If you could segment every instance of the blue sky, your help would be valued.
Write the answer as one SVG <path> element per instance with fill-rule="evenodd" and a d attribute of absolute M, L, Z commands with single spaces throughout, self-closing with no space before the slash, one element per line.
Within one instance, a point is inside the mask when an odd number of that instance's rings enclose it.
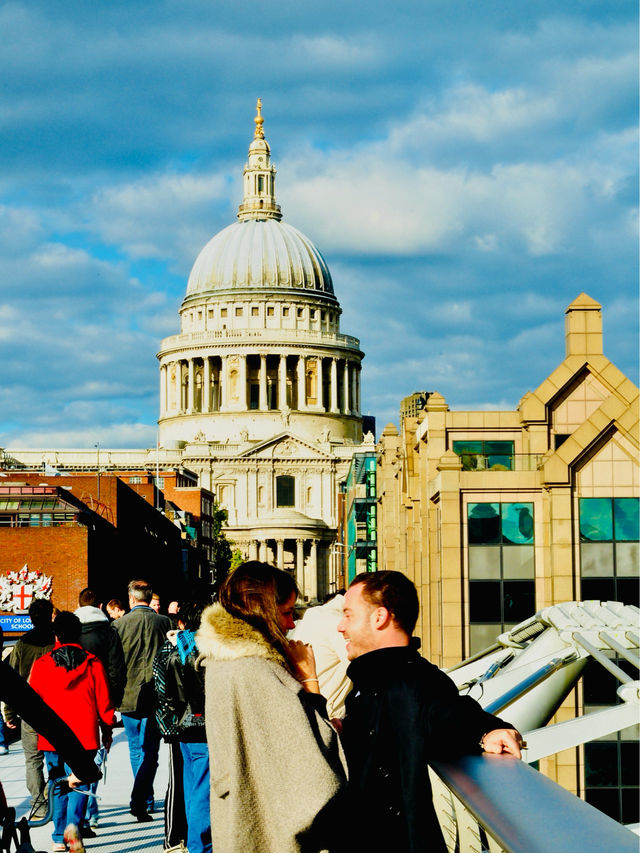
<path fill-rule="evenodd" d="M 256 97 L 263 98 L 266 133 L 278 171 L 277 194 L 285 219 L 308 235 L 327 259 L 343 310 L 342 331 L 360 337 L 364 351 L 363 410 L 378 417 L 378 429 L 397 418 L 400 397 L 417 389 L 438 390 L 453 408 L 512 408 L 564 358 L 564 308 L 583 290 L 603 304 L 605 354 L 637 383 L 637 12 L 635 2 L 488 2 L 444 0 L 312 4 L 282 0 L 276 4 L 199 0 L 96 3 L 28 0 L 0 6 L 2 98 L 0 114 L 0 447 L 153 446 L 158 405 L 157 352 L 161 338 L 179 331 L 178 310 L 192 263 L 207 239 L 235 219 Z"/>

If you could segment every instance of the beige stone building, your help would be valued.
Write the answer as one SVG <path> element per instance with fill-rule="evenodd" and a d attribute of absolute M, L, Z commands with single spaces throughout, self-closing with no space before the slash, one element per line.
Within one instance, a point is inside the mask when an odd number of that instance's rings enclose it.
<path fill-rule="evenodd" d="M 546 606 L 569 600 L 601 599 L 638 605 L 638 498 L 640 494 L 638 410 L 638 388 L 603 355 L 601 305 L 583 293 L 566 310 L 566 358 L 537 389 L 524 395 L 515 411 L 452 411 L 440 393 L 430 393 L 424 411 L 416 418 L 402 418 L 400 432 L 392 425 L 385 427 L 378 445 L 379 547 L 380 568 L 404 570 L 418 585 L 422 607 L 419 627 L 425 655 L 440 666 L 449 666 L 489 646 L 496 636 Z M 574 751 L 545 762 L 545 768 L 568 788 L 590 791 Z M 596 684 L 591 695 L 586 685 L 585 704 L 606 704 Z M 577 697 L 559 715 L 575 716 Z"/>

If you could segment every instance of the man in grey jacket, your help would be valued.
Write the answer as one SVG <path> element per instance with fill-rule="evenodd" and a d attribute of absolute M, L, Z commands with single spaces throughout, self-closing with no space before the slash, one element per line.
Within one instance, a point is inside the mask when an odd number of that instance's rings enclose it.
<path fill-rule="evenodd" d="M 127 675 L 123 699 L 119 707 L 128 741 L 130 757 L 134 780 L 129 809 L 139 822 L 147 822 L 152 820 L 150 813 L 153 809 L 153 784 L 157 768 L 160 737 L 155 718 L 153 675 L 152 667 L 156 654 L 172 625 L 168 617 L 155 613 L 151 607 L 152 589 L 148 581 L 137 579 L 130 582 L 128 587 L 130 612 L 114 622 L 112 628 L 118 632 L 124 653 Z"/>

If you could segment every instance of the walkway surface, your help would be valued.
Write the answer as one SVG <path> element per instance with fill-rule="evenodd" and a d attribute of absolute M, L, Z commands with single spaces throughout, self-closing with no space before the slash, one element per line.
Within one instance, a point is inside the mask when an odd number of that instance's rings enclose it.
<path fill-rule="evenodd" d="M 155 784 L 156 806 L 153 823 L 139 824 L 129 812 L 129 796 L 133 779 L 129 761 L 126 737 L 122 729 L 115 729 L 113 744 L 108 758 L 106 782 L 100 782 L 98 788 L 100 815 L 96 838 L 85 839 L 85 849 L 99 853 L 134 853 L 139 850 L 148 853 L 159 853 L 163 850 L 164 826 L 162 806 L 167 785 L 168 771 L 168 754 L 164 743 L 161 747 L 159 767 Z M 15 807 L 18 818 L 29 811 L 29 797 L 25 782 L 25 769 L 20 741 L 11 744 L 9 754 L 0 758 L 0 777 L 9 805 Z M 51 822 L 44 826 L 31 828 L 31 838 L 35 850 L 49 852 L 52 845 L 51 835 L 53 826 Z"/>

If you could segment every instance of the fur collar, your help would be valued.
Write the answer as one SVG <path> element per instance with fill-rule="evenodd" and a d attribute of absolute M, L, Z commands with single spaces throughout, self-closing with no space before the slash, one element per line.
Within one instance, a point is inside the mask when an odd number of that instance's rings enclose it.
<path fill-rule="evenodd" d="M 203 613 L 200 628 L 196 635 L 196 644 L 205 664 L 208 657 L 219 662 L 254 657 L 270 660 L 288 669 L 289 667 L 283 656 L 269 643 L 259 631 L 248 623 L 228 613 L 220 604 L 216 603 L 207 607 Z"/>

